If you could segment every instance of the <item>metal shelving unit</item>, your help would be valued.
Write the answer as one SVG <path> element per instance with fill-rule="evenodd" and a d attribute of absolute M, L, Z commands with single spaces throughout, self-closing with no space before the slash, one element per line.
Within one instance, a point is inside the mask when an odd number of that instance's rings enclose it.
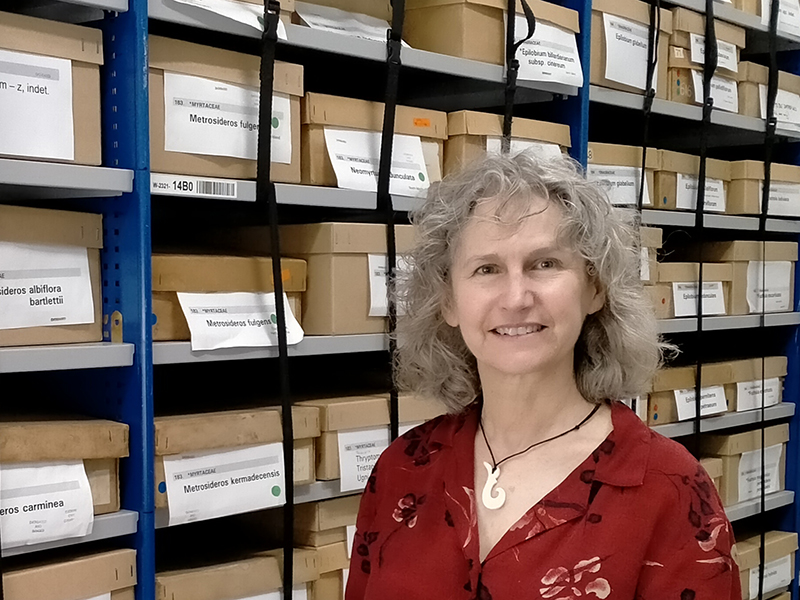
<path fill-rule="evenodd" d="M 127 169 L 86 166 L 0 158 L 0 195 L 6 198 L 17 199 L 58 199 L 104 197 L 116 197 L 132 191 L 134 171 Z"/>
<path fill-rule="evenodd" d="M 731 412 L 716 416 L 703 418 L 700 423 L 701 432 L 717 432 L 743 426 L 761 423 L 760 411 L 758 410 L 739 412 Z M 694 422 L 689 420 L 684 422 L 673 423 L 652 426 L 653 430 L 666 437 L 677 438 L 694 434 Z M 795 415 L 796 405 L 792 402 L 783 402 L 765 409 L 765 422 L 791 418 Z"/>
<path fill-rule="evenodd" d="M 59 0 L 63 3 L 89 7 L 120 12 L 124 12 L 128 10 L 128 0 Z"/>
<path fill-rule="evenodd" d="M 118 367 L 128 367 L 133 365 L 135 346 L 129 343 L 108 343 L 101 342 L 95 343 L 34 346 L 12 347 L 0 348 L 0 373 L 13 373 Z"/>
<path fill-rule="evenodd" d="M 730 521 L 734 522 L 760 513 L 760 499 L 753 499 L 724 508 Z M 766 510 L 769 511 L 794 504 L 795 492 L 790 490 L 785 490 L 766 495 Z"/>
<path fill-rule="evenodd" d="M 716 316 L 703 318 L 704 330 L 728 330 L 760 327 L 761 315 L 751 315 Z M 693 317 L 681 317 L 683 318 L 665 319 L 659 320 L 659 332 L 663 334 L 697 332 L 697 319 Z M 765 318 L 765 325 L 769 327 L 800 325 L 800 313 L 796 312 L 790 313 L 779 313 L 767 314 Z"/>

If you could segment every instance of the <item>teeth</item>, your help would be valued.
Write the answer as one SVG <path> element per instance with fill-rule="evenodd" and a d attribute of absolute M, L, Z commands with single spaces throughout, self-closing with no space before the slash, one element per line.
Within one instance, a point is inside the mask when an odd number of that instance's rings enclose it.
<path fill-rule="evenodd" d="M 497 333 L 508 336 L 518 336 L 532 333 L 541 331 L 542 327 L 543 326 L 538 325 L 534 326 L 506 327 L 500 327 L 496 329 Z"/>

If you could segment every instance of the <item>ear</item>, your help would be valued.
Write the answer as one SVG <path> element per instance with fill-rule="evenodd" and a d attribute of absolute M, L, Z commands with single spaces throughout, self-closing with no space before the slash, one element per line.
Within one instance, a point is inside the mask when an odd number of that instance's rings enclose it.
<path fill-rule="evenodd" d="M 601 286 L 597 280 L 593 278 L 589 283 L 590 287 L 589 295 L 591 293 L 590 301 L 588 307 L 588 313 L 589 315 L 597 313 L 605 306 L 607 298 L 605 289 Z"/>
<path fill-rule="evenodd" d="M 458 320 L 455 312 L 452 306 L 452 298 L 448 297 L 442 301 L 441 306 L 441 312 L 444 319 L 446 323 L 450 326 L 455 328 L 458 327 Z"/>

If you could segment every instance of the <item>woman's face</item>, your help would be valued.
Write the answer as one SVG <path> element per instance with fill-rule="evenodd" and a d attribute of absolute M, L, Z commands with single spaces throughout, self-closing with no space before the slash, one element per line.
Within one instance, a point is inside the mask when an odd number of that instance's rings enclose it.
<path fill-rule="evenodd" d="M 574 348 L 586 316 L 602 309 L 606 297 L 588 277 L 586 261 L 573 249 L 560 245 L 557 235 L 562 217 L 557 206 L 548 202 L 545 211 L 522 220 L 521 224 L 503 224 L 492 220 L 498 201 L 487 201 L 479 204 L 460 236 L 453 260 L 451 301 L 443 312 L 448 325 L 459 328 L 468 347 L 476 358 L 482 370 L 488 367 L 507 375 L 554 374 L 554 369 L 573 369 Z"/>

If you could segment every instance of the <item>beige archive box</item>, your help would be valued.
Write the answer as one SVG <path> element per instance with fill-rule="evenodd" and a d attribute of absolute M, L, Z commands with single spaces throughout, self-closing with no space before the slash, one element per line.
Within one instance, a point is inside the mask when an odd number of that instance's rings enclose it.
<path fill-rule="evenodd" d="M 701 161 L 698 156 L 663 150 L 659 150 L 659 169 L 655 175 L 655 199 L 654 208 L 670 210 L 694 210 L 697 194 L 697 178 Z M 730 162 L 708 158 L 706 165 L 707 183 L 705 205 L 705 212 L 724 212 L 724 201 L 731 177 Z M 716 180 L 712 189 L 710 180 Z"/>
<path fill-rule="evenodd" d="M 502 136 L 503 116 L 471 111 L 459 111 L 448 114 L 448 138 L 444 146 L 444 175 L 457 172 L 464 166 L 481 157 L 488 151 L 494 149 L 493 141 L 499 150 L 499 141 Z M 565 125 L 528 119 L 515 118 L 512 127 L 512 145 L 519 144 L 522 149 L 529 143 L 555 145 L 564 154 L 570 147 L 570 128 Z"/>
<path fill-rule="evenodd" d="M 155 319 L 153 330 L 153 341 L 190 340 L 190 331 L 178 298 L 178 292 L 209 293 L 238 292 L 274 292 L 274 287 L 271 258 L 254 256 L 172 254 L 152 254 L 152 287 L 153 293 L 152 308 Z M 304 260 L 286 258 L 281 260 L 282 280 L 290 307 L 297 320 L 301 321 L 301 297 L 306 288 L 306 264 Z"/>
<path fill-rule="evenodd" d="M 642 148 L 638 147 L 594 142 L 589 142 L 588 149 L 588 179 L 595 181 L 611 181 L 614 186 L 607 190 L 612 203 L 619 206 L 628 206 L 635 207 L 638 202 L 638 190 L 636 186 L 637 178 L 628 176 L 626 171 L 633 168 L 642 169 Z M 648 149 L 646 156 L 645 174 L 647 191 L 643 201 L 643 207 L 649 207 L 653 205 L 654 174 L 658 169 L 660 157 L 658 149 Z M 621 187 L 627 188 L 627 193 L 617 189 Z"/>
<path fill-rule="evenodd" d="M 166 137 L 165 74 L 178 74 L 246 87 L 259 90 L 260 57 L 157 36 L 149 36 L 149 103 L 151 172 L 160 173 L 239 179 L 255 179 L 257 169 L 256 160 L 183 151 L 166 151 Z M 290 113 L 282 118 L 289 119 L 291 150 L 289 162 L 276 162 L 274 152 L 270 175 L 273 182 L 300 183 L 300 100 L 303 94 L 303 66 L 276 61 L 274 69 L 274 91 L 276 96 L 288 98 Z M 258 115 L 255 109 L 244 126 L 250 129 L 257 127 Z M 241 120 L 234 126 L 239 130 L 245 121 Z M 214 125 L 220 127 L 234 127 L 226 123 Z M 198 131 L 199 136 L 210 135 L 210 132 Z"/>
<path fill-rule="evenodd" d="M 310 185 L 336 187 L 337 179 L 327 149 L 325 138 L 325 128 L 381 132 L 383 122 L 384 104 L 380 103 L 308 92 L 305 96 L 302 107 L 302 183 Z M 443 170 L 443 145 L 447 135 L 447 116 L 445 112 L 401 106 L 397 106 L 395 133 L 421 138 L 426 168 L 430 182 L 440 181 Z"/>
<path fill-rule="evenodd" d="M 710 457 L 700 459 L 700 463 L 712 481 L 717 491 L 719 491 L 723 470 L 722 458 Z"/>
<path fill-rule="evenodd" d="M 694 391 L 696 384 L 696 366 L 665 368 L 657 371 L 652 384 L 652 390 L 648 399 L 648 424 L 652 426 L 676 422 L 680 421 L 677 403 L 678 399 L 675 392 L 682 390 L 689 390 L 693 393 L 687 401 L 694 402 Z M 702 387 L 701 394 L 707 392 L 710 387 L 723 386 L 732 382 L 732 374 L 729 363 L 709 363 L 702 366 Z"/>
<path fill-rule="evenodd" d="M 767 406 L 782 402 L 783 379 L 787 374 L 788 360 L 783 356 L 769 356 L 763 358 L 763 369 L 762 358 L 755 358 L 733 361 L 729 363 L 732 372 L 731 383 L 725 385 L 725 391 L 728 402 L 729 410 L 739 412 L 759 408 L 761 404 L 762 390 Z M 767 387 L 762 386 L 762 375 Z"/>
<path fill-rule="evenodd" d="M 4 568 L 3 576 L 4 597 L 8 600 L 73 600 L 77 598 L 89 598 L 100 597 L 110 593 L 110 600 L 134 600 L 134 587 L 137 583 L 136 562 L 136 551 L 132 549 L 122 549 L 88 554 L 71 554 L 56 561 L 52 560 L 31 566 Z"/>
<path fill-rule="evenodd" d="M 604 24 L 605 15 L 626 21 L 623 25 L 629 34 L 632 30 L 643 34 L 642 40 L 646 40 L 650 19 L 650 8 L 647 3 L 636 0 L 594 0 L 592 5 L 590 82 L 594 85 L 639 94 L 644 93 L 645 79 L 642 75 L 642 87 L 639 88 L 607 78 L 608 41 Z M 672 32 L 672 15 L 670 11 L 661 8 L 660 36 L 657 51 L 657 70 L 654 77 L 657 98 L 667 99 L 667 53 L 670 36 Z M 646 73 L 646 59 L 643 64 L 634 66 L 640 67 L 642 73 Z"/>
<path fill-rule="evenodd" d="M 697 315 L 696 299 L 697 295 L 697 284 L 699 277 L 699 263 L 657 263 L 657 278 L 655 284 L 646 286 L 646 290 L 650 296 L 657 318 L 664 319 Z M 703 267 L 703 285 L 721 283 L 721 289 L 723 297 L 722 302 L 725 312 L 720 314 L 731 314 L 732 283 L 734 275 L 733 266 L 729 264 L 705 263 Z M 676 307 L 676 297 L 682 302 Z M 715 294 L 719 291 L 717 287 Z"/>
<path fill-rule="evenodd" d="M 728 214 L 755 215 L 761 214 L 762 196 L 762 188 L 765 175 L 764 162 L 747 160 L 731 162 L 731 183 L 729 187 L 728 202 Z M 771 168 L 771 189 L 768 215 L 789 216 L 800 216 L 800 166 L 772 163 Z"/>
<path fill-rule="evenodd" d="M 343 569 L 321 574 L 319 579 L 310 585 L 310 600 L 344 600 L 344 587 L 346 583 Z"/>
<path fill-rule="evenodd" d="M 662 247 L 663 239 L 663 230 L 659 228 L 645 227 L 640 227 L 640 273 L 641 279 L 644 284 L 652 285 L 658 283 L 658 271 L 657 252 Z"/>
<path fill-rule="evenodd" d="M 295 543 L 305 546 L 320 547 L 335 543 L 347 541 L 347 528 L 355 526 L 361 499 L 360 496 L 346 496 L 346 497 L 312 503 L 301 504 L 296 507 L 295 518 Z"/>
<path fill-rule="evenodd" d="M 798 548 L 798 536 L 797 532 L 768 531 L 765 535 L 764 557 L 765 561 L 764 583 L 763 588 L 764 597 L 774 600 L 790 600 L 789 592 L 781 593 L 792 581 L 794 574 L 795 554 Z M 742 537 L 737 535 L 735 559 L 739 567 L 741 580 L 742 600 L 756 600 L 758 596 L 758 585 L 760 561 L 761 535 L 759 534 Z M 774 597 L 775 592 L 780 594 Z"/>
<path fill-rule="evenodd" d="M 5 242 L 46 246 L 59 246 L 82 247 L 87 249 L 89 274 L 91 284 L 94 321 L 88 324 L 54 325 L 0 329 L 0 347 L 12 346 L 98 342 L 103 340 L 102 319 L 102 288 L 100 252 L 103 246 L 103 230 L 102 215 L 67 211 L 0 205 L 0 241 Z M 30 302 L 50 302 L 58 298 L 47 290 L 41 293 L 31 292 L 32 288 L 13 284 L 13 280 L 0 276 L 0 313 L 4 307 L 6 298 L 15 295 L 26 295 Z M 52 316 L 53 322 L 59 322 L 62 317 Z"/>
<path fill-rule="evenodd" d="M 105 420 L 72 417 L 52 418 L 41 416 L 0 416 L 0 463 L 55 463 L 78 460 L 83 460 L 93 497 L 94 515 L 116 512 L 120 510 L 119 474 L 119 459 L 129 456 L 129 428 L 126 424 Z"/>
<path fill-rule="evenodd" d="M 759 488 L 761 460 L 761 430 L 752 430 L 747 432 L 729 435 L 717 435 L 707 434 L 701 437 L 701 451 L 704 455 L 719 457 L 723 460 L 722 484 L 719 490 L 723 506 L 729 506 L 750 499 L 754 499 L 760 496 Z M 785 489 L 786 444 L 789 439 L 788 423 L 765 428 L 764 434 L 765 439 L 768 493 Z M 747 494 L 740 498 L 740 490 Z M 780 446 L 779 458 L 776 452 Z M 771 478 L 777 474 L 776 480 Z"/>
<path fill-rule="evenodd" d="M 705 37 L 705 15 L 680 7 L 672 8 L 672 23 L 673 29 L 669 45 L 690 51 L 692 46 L 691 42 L 692 34 Z M 735 47 L 732 59 L 738 64 L 740 51 L 745 47 L 746 39 L 746 29 L 721 20 L 715 19 L 714 24 L 715 34 L 718 42 L 722 41 Z M 735 77 L 736 72 L 718 66 L 717 74 Z M 696 63 L 702 71 L 702 61 Z"/>
<path fill-rule="evenodd" d="M 338 432 L 364 428 L 377 428 L 389 425 L 390 420 L 388 395 L 369 395 L 363 396 L 332 398 L 304 401 L 297 404 L 304 406 L 314 406 L 320 409 L 320 428 L 322 432 L 317 445 L 317 458 L 316 467 L 318 480 L 335 480 L 341 477 L 339 461 Z M 412 424 L 426 421 L 445 413 L 444 407 L 430 400 L 422 399 L 410 394 L 401 394 L 399 400 L 399 419 L 401 424 Z"/>
<path fill-rule="evenodd" d="M 283 438 L 282 432 L 281 411 L 278 407 L 155 417 L 155 507 L 168 508 L 168 496 L 165 479 L 164 457 L 217 450 L 222 451 L 281 442 Z M 309 406 L 295 406 L 292 411 L 294 434 L 294 484 L 307 484 L 315 481 L 315 441 L 320 435 L 319 410 Z"/>
<path fill-rule="evenodd" d="M 18 154 L 9 154 L 5 156 L 89 165 L 101 165 L 101 140 L 100 67 L 103 63 L 102 32 L 98 29 L 21 15 L 0 12 L 0 49 L 30 55 L 65 59 L 71 61 L 73 137 L 72 158 L 64 156 L 59 157 L 27 147 Z M 33 77 L 19 77 L 7 83 L 26 86 L 30 93 L 50 95 L 45 86 L 44 92 Z M 6 77 L 13 72 L 22 75 L 24 71 L 5 70 Z M 19 68 L 15 63 L 8 69 Z M 31 87 L 40 91 L 30 91 Z M 32 120 L 36 115 L 29 115 Z"/>
<path fill-rule="evenodd" d="M 740 63 L 738 76 L 739 102 L 739 114 L 759 118 L 765 118 L 761 111 L 761 86 L 767 87 L 769 76 L 769 69 L 759 64 L 745 61 Z M 800 95 L 800 76 L 783 71 L 779 71 L 778 84 L 778 89 L 797 95 Z"/>
<path fill-rule="evenodd" d="M 281 551 L 268 551 L 238 560 L 178 570 L 156 572 L 156 600 L 226 600 L 259 596 L 283 589 L 282 564 L 283 556 Z M 314 581 L 319 577 L 319 563 L 316 551 L 312 549 L 295 549 L 293 553 L 293 584 L 297 586 Z"/>
<path fill-rule="evenodd" d="M 504 15 L 508 5 L 507 0 L 406 0 L 404 39 L 414 48 L 489 63 L 504 64 L 505 50 L 505 32 Z M 538 21 L 544 22 L 574 33 L 579 32 L 579 17 L 576 11 L 540 0 L 527 0 Z M 521 3 L 517 2 L 517 13 L 522 14 Z"/>

